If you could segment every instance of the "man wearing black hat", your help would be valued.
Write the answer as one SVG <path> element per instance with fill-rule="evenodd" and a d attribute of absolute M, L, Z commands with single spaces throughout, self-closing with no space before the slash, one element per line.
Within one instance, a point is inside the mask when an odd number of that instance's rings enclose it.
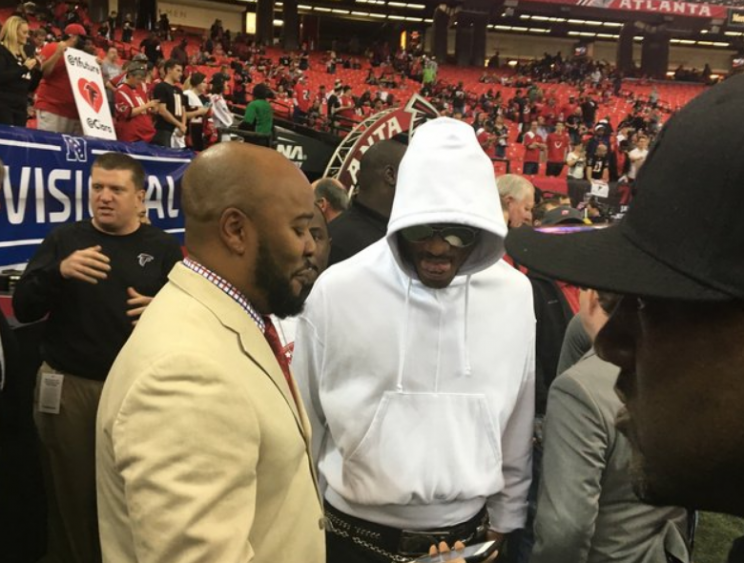
<path fill-rule="evenodd" d="M 619 293 L 623 296 L 594 343 L 599 356 L 621 367 L 616 388 L 624 405 L 615 422 L 633 445 L 635 489 L 642 500 L 656 504 L 674 504 L 744 516 L 744 410 L 744 253 L 744 224 L 739 220 L 737 203 L 744 180 L 743 76 L 737 76 L 697 97 L 665 124 L 637 177 L 638 194 L 624 219 L 616 226 L 598 231 L 556 237 L 527 230 L 510 234 L 507 244 L 509 254 L 536 271 L 584 286 Z M 690 142 L 705 135 L 710 139 L 702 159 L 699 144 Z M 700 206 L 700 192 L 704 189 L 708 206 Z"/>

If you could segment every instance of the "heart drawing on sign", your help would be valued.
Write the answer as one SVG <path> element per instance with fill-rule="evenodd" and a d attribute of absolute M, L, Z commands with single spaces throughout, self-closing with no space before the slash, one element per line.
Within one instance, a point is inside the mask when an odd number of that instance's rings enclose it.
<path fill-rule="evenodd" d="M 82 96 L 95 112 L 98 113 L 103 104 L 104 98 L 103 94 L 99 86 L 94 82 L 81 78 L 78 82 L 78 89 Z"/>

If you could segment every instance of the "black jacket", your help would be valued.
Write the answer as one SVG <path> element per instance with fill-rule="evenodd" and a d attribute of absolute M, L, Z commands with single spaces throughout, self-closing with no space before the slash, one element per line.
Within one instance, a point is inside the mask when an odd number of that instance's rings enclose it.
<path fill-rule="evenodd" d="M 557 368 L 566 329 L 573 316 L 573 312 L 570 307 L 561 290 L 553 280 L 528 270 L 527 276 L 532 285 L 536 323 L 536 351 L 535 355 L 536 367 L 535 375 L 536 415 L 544 415 L 546 411 L 548 389 L 557 375 Z"/>
<path fill-rule="evenodd" d="M 14 107 L 25 106 L 29 92 L 33 91 L 37 87 L 42 74 L 38 70 L 30 71 L 23 65 L 19 61 L 6 47 L 0 45 L 0 103 Z"/>

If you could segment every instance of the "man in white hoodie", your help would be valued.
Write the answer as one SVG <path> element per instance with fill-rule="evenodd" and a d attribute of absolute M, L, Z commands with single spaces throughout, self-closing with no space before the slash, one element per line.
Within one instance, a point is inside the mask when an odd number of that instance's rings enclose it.
<path fill-rule="evenodd" d="M 431 543 L 496 539 L 524 525 L 531 470 L 531 446 L 534 406 L 534 317 L 530 284 L 524 276 L 501 260 L 506 232 L 492 165 L 478 143 L 471 126 L 448 118 L 440 118 L 419 127 L 402 161 L 387 237 L 327 271 L 318 279 L 298 326 L 293 366 L 313 428 L 313 453 L 319 469 L 326 504 L 328 561 L 345 563 L 405 561 L 428 551 Z"/>

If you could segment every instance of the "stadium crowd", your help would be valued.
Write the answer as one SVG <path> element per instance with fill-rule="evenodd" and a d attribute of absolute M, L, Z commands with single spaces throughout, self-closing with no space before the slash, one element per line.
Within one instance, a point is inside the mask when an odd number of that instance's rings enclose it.
<path fill-rule="evenodd" d="M 237 127 L 271 137 L 275 115 L 313 129 L 343 135 L 359 122 L 383 110 L 403 105 L 414 92 L 424 95 L 441 114 L 473 123 L 485 150 L 494 159 L 510 162 L 512 171 L 584 178 L 584 159 L 562 168 L 570 152 L 582 151 L 593 159 L 597 137 L 607 146 L 610 180 L 633 177 L 628 154 L 636 148 L 636 136 L 642 134 L 652 140 L 661 123 L 698 91 L 672 96 L 647 83 L 626 81 L 611 65 L 584 58 L 564 58 L 560 53 L 514 67 L 491 68 L 479 77 L 473 74 L 454 81 L 457 73 L 422 52 L 421 47 L 392 50 L 387 43 L 371 45 L 364 53 L 358 44 L 344 46 L 354 54 L 314 53 L 304 44 L 299 52 L 287 53 L 258 46 L 246 34 L 227 31 L 217 19 L 199 40 L 172 26 L 164 13 L 153 32 L 134 31 L 131 16 L 113 13 L 106 21 L 93 25 L 82 6 L 50 2 L 45 8 L 22 6 L 5 23 L 1 64 L 7 69 L 0 77 L 6 87 L 0 99 L 0 122 L 64 133 L 82 133 L 61 53 L 71 46 L 96 55 L 103 70 L 107 96 L 119 140 L 203 150 L 221 139 L 220 130 Z M 572 144 L 556 140 L 550 152 L 548 138 L 560 121 Z M 524 145 L 523 139 L 536 120 L 540 144 Z"/>

